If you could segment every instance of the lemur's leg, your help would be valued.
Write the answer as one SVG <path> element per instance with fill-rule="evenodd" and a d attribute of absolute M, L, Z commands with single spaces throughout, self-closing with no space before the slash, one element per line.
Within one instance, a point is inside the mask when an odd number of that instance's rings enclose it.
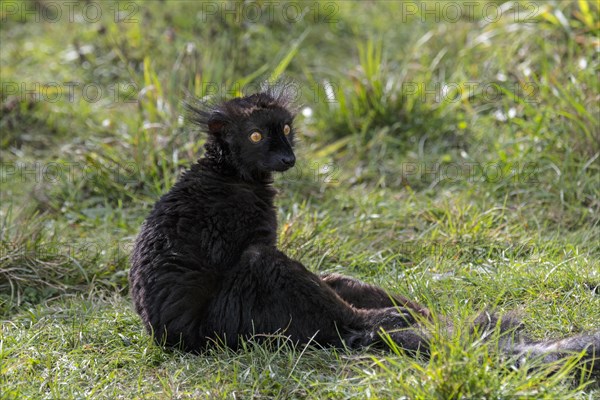
<path fill-rule="evenodd" d="M 376 286 L 368 284 L 358 280 L 334 273 L 320 275 L 320 278 L 336 292 L 341 297 L 347 302 L 355 307 L 366 309 L 384 308 L 398 306 L 410 309 L 428 318 L 430 317 L 430 313 L 427 308 L 402 296 L 391 294 Z"/>
<path fill-rule="evenodd" d="M 216 336 L 224 339 L 229 346 L 236 347 L 240 337 L 249 337 L 264 334 L 283 333 L 295 342 L 306 343 L 312 341 L 322 345 L 358 347 L 383 342 L 379 334 L 382 328 L 390 332 L 397 344 L 409 350 L 426 349 L 425 339 L 410 328 L 415 324 L 414 313 L 405 308 L 397 307 L 370 309 L 356 308 L 345 301 L 328 285 L 316 275 L 309 271 L 300 263 L 289 258 L 274 247 L 261 245 L 251 247 L 244 252 L 240 261 L 225 281 L 212 307 L 208 321 Z"/>

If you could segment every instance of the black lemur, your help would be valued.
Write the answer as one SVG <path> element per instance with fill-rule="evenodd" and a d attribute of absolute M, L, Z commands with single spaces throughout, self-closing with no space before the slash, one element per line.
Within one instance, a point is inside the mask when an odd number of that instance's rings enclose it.
<path fill-rule="evenodd" d="M 290 169 L 295 163 L 293 113 L 285 87 L 276 87 L 263 92 L 208 107 L 189 105 L 191 119 L 209 133 L 204 156 L 183 175 L 169 192 L 157 202 L 141 229 L 132 254 L 130 275 L 131 293 L 137 311 L 158 343 L 198 353 L 215 341 L 237 348 L 240 339 L 263 334 L 283 333 L 296 342 L 352 348 L 382 343 L 381 330 L 386 330 L 397 344 L 407 350 L 427 354 L 429 337 L 423 321 L 430 317 L 427 309 L 400 296 L 390 294 L 380 288 L 337 274 L 317 275 L 276 248 L 277 223 L 274 203 L 273 172 Z M 580 352 L 586 349 L 590 360 L 600 348 L 600 334 L 581 336 L 556 342 L 524 343 L 513 339 L 505 341 L 505 352 L 512 354 L 529 353 L 546 355 L 547 360 L 554 359 L 567 352 Z M 478 326 L 494 327 L 497 319 L 481 317 Z"/>

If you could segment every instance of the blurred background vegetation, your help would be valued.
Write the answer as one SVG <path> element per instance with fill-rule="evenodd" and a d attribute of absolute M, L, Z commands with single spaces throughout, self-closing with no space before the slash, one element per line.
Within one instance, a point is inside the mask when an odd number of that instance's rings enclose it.
<path fill-rule="evenodd" d="M 182 119 L 182 102 L 187 96 L 227 98 L 254 92 L 264 80 L 290 79 L 298 93 L 299 166 L 277 178 L 282 248 L 315 271 L 336 270 L 382 285 L 450 314 L 493 306 L 503 310 L 521 308 L 534 337 L 554 336 L 600 327 L 600 266 L 599 29 L 597 1 L 459 1 L 455 2 L 347 1 L 307 2 L 234 1 L 222 2 L 169 1 L 71 2 L 43 1 L 2 1 L 0 12 L 1 103 L 0 108 L 0 314 L 3 320 L 4 357 L 25 358 L 18 345 L 50 329 L 30 324 L 32 316 L 91 305 L 112 310 L 127 308 L 128 253 L 140 225 L 155 201 L 202 152 L 203 134 Z M 568 397 L 582 393 L 560 383 L 548 386 Z M 481 393 L 468 390 L 431 384 L 444 393 Z M 142 327 L 128 309 L 129 334 Z M 26 381 L 36 374 L 28 369 L 20 379 Z M 531 381 L 538 396 L 548 395 Z M 11 393 L 26 393 L 17 383 Z M 216 386 L 219 395 L 228 393 L 224 386 Z M 96 376 L 91 385 L 107 384 Z"/>

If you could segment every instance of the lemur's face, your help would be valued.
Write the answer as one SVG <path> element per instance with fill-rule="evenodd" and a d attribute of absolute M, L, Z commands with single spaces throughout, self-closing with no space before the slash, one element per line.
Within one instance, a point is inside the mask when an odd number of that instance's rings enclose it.
<path fill-rule="evenodd" d="M 226 132 L 225 139 L 238 163 L 249 171 L 269 172 L 276 171 L 284 171 L 294 166 L 296 160 L 293 149 L 294 138 L 293 117 L 287 110 L 280 108 L 260 108 L 250 113 L 247 117 L 241 118 L 233 123 Z"/>
<path fill-rule="evenodd" d="M 227 157 L 227 161 L 245 177 L 258 177 L 274 171 L 284 171 L 294 166 L 296 160 L 293 149 L 295 131 L 293 125 L 294 116 L 289 95 L 286 91 L 286 86 L 272 87 L 264 92 L 254 94 L 246 97 L 233 99 L 214 106 L 204 104 L 197 107 L 192 104 L 188 104 L 188 109 L 191 113 L 191 120 L 207 130 L 211 146 L 216 145 Z"/>

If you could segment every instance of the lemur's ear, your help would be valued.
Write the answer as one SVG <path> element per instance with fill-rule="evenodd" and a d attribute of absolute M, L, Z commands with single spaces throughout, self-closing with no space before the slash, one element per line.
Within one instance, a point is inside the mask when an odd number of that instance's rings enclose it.
<path fill-rule="evenodd" d="M 214 111 L 211 115 L 207 122 L 208 132 L 211 134 L 220 134 L 227 123 L 225 116 L 219 111 Z"/>
<path fill-rule="evenodd" d="M 185 102 L 185 108 L 187 112 L 187 119 L 194 124 L 199 126 L 204 130 L 213 135 L 220 134 L 228 123 L 227 116 L 220 110 L 219 110 L 217 105 L 206 101 L 197 101 L 193 99 Z"/>

